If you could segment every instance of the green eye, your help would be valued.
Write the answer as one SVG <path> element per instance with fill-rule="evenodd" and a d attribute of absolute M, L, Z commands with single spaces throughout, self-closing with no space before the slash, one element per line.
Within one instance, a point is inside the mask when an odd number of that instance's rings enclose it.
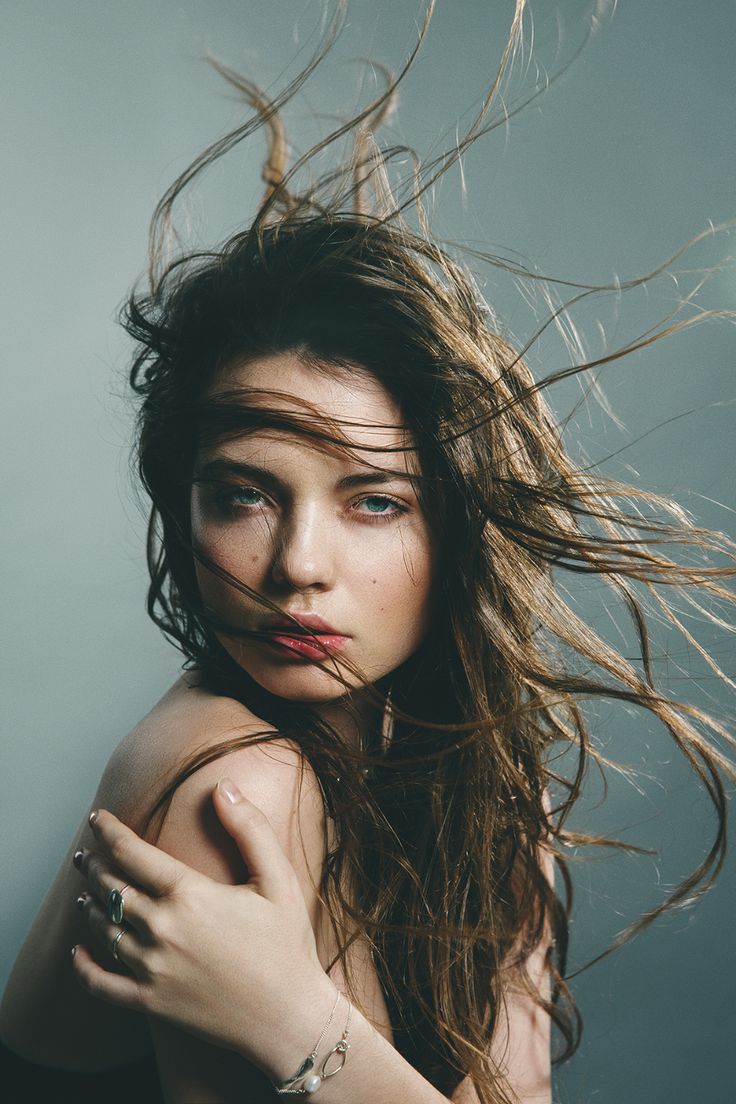
<path fill-rule="evenodd" d="M 237 487 L 229 486 L 224 488 L 216 496 L 215 501 L 219 509 L 227 511 L 246 510 L 253 509 L 257 510 L 263 508 L 266 503 L 265 496 L 255 487 Z"/>
<path fill-rule="evenodd" d="M 235 489 L 229 496 L 232 502 L 237 505 L 252 506 L 257 505 L 259 500 L 263 500 L 263 494 L 256 489 L 249 487 Z"/>
<path fill-rule="evenodd" d="M 355 504 L 355 509 L 360 513 L 377 518 L 390 518 L 405 513 L 407 508 L 400 502 L 389 496 L 376 494 L 365 497 Z"/>
<path fill-rule="evenodd" d="M 392 501 L 382 496 L 373 496 L 362 501 L 363 503 L 370 512 L 375 513 L 383 512 L 392 505 Z"/>

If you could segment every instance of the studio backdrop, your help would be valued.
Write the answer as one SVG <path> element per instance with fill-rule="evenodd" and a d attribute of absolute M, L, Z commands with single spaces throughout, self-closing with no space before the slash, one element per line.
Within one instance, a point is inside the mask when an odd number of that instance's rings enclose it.
<path fill-rule="evenodd" d="M 144 268 L 147 224 L 159 195 L 196 153 L 242 118 L 245 108 L 204 59 L 208 52 L 274 91 L 302 66 L 318 41 L 322 4 L 303 0 L 125 0 L 6 0 L 0 7 L 0 110 L 3 140 L 2 205 L 2 626 L 2 981 L 114 747 L 177 675 L 180 658 L 145 616 L 144 514 L 128 464 L 133 410 L 125 384 L 131 348 L 115 320 L 119 305 Z M 534 6 L 509 94 L 510 108 L 531 101 L 480 142 L 426 198 L 436 234 L 564 281 L 621 284 L 656 268 L 687 241 L 735 216 L 733 139 L 736 8 L 731 0 L 621 0 L 618 6 L 547 0 Z M 570 982 L 586 1023 L 581 1049 L 555 1076 L 559 1104 L 727 1104 L 736 1078 L 735 907 L 733 859 L 715 890 L 695 907 L 669 915 L 641 938 Z M 711 320 L 598 373 L 605 400 L 570 381 L 547 395 L 560 420 L 570 415 L 567 443 L 608 474 L 675 497 L 707 526 L 733 531 L 734 344 L 731 325 Z M 591 717 L 599 750 L 628 769 L 613 776 L 607 801 L 593 773 L 575 825 L 614 833 L 662 851 L 662 857 L 601 857 L 574 864 L 576 900 L 572 926 L 572 972 L 582 966 L 703 859 L 714 830 L 713 816 L 671 743 L 650 719 L 611 704 Z M 511 0 L 439 0 L 428 38 L 387 129 L 387 140 L 409 142 L 425 158 L 449 146 L 498 64 L 513 10 Z M 315 138 L 314 115 L 327 127 L 373 93 L 382 78 L 370 59 L 397 70 L 414 43 L 424 7 L 413 0 L 352 0 L 345 30 L 330 59 L 288 111 L 294 145 L 305 150 Z M 707 276 L 692 309 L 736 307 L 727 234 L 721 231 L 692 247 L 645 290 L 597 299 L 576 315 L 584 348 L 592 355 L 617 347 L 664 318 Z M 191 197 L 181 219 L 190 241 L 214 245 L 252 214 L 257 203 L 262 146 L 260 139 L 213 167 Z M 541 293 L 491 266 L 477 265 L 483 292 L 520 344 L 548 311 Z M 659 657 L 659 673 L 674 691 L 723 715 L 730 705 L 697 655 L 681 646 Z M 537 344 L 530 363 L 539 376 L 565 366 L 565 342 L 551 335 Z M 704 640 L 733 674 L 732 644 L 707 630 Z M 619 632 L 591 607 L 599 631 Z"/>

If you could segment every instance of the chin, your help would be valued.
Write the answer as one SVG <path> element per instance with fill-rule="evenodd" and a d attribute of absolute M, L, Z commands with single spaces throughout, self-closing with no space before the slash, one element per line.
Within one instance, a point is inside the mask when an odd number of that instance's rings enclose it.
<path fill-rule="evenodd" d="M 315 705 L 335 702 L 349 694 L 356 687 L 352 685 L 346 686 L 319 671 L 318 677 L 293 679 L 273 679 L 259 676 L 257 672 L 250 670 L 246 671 L 260 687 L 271 695 L 289 701 Z"/>
<path fill-rule="evenodd" d="M 340 672 L 345 682 L 340 681 L 331 673 L 315 663 L 301 662 L 280 662 L 276 664 L 264 662 L 260 654 L 251 647 L 244 647 L 238 642 L 221 639 L 221 642 L 232 658 L 245 673 L 266 692 L 276 697 L 289 701 L 319 704 L 336 701 L 363 685 L 352 672 L 345 670 Z"/>

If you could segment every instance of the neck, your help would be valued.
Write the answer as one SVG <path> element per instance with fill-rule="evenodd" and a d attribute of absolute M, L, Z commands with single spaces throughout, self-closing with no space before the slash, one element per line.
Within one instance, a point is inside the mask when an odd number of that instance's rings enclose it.
<path fill-rule="evenodd" d="M 315 707 L 315 712 L 338 733 L 346 746 L 359 750 L 364 746 L 367 729 L 375 726 L 378 722 L 376 706 L 365 700 L 365 695 L 356 692 L 337 700 L 320 704 Z"/>

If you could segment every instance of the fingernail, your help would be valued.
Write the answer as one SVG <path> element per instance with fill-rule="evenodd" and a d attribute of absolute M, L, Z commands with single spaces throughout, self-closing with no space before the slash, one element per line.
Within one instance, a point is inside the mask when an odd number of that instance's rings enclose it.
<path fill-rule="evenodd" d="M 87 899 L 87 895 L 83 894 L 76 899 L 76 903 L 77 907 L 81 910 L 83 909 Z"/>
<path fill-rule="evenodd" d="M 94 810 L 89 814 L 88 822 L 91 827 L 94 827 L 96 821 L 98 816 L 98 810 Z"/>
<path fill-rule="evenodd" d="M 71 957 L 74 958 L 76 954 L 78 948 L 77 945 L 76 945 L 71 948 Z"/>
<path fill-rule="evenodd" d="M 222 795 L 229 803 L 234 804 L 238 803 L 242 800 L 243 796 L 241 792 L 232 780 L 227 778 L 218 781 L 218 788 Z"/>
<path fill-rule="evenodd" d="M 78 870 L 81 866 L 84 856 L 84 850 L 77 850 L 73 856 L 73 864 Z"/>

